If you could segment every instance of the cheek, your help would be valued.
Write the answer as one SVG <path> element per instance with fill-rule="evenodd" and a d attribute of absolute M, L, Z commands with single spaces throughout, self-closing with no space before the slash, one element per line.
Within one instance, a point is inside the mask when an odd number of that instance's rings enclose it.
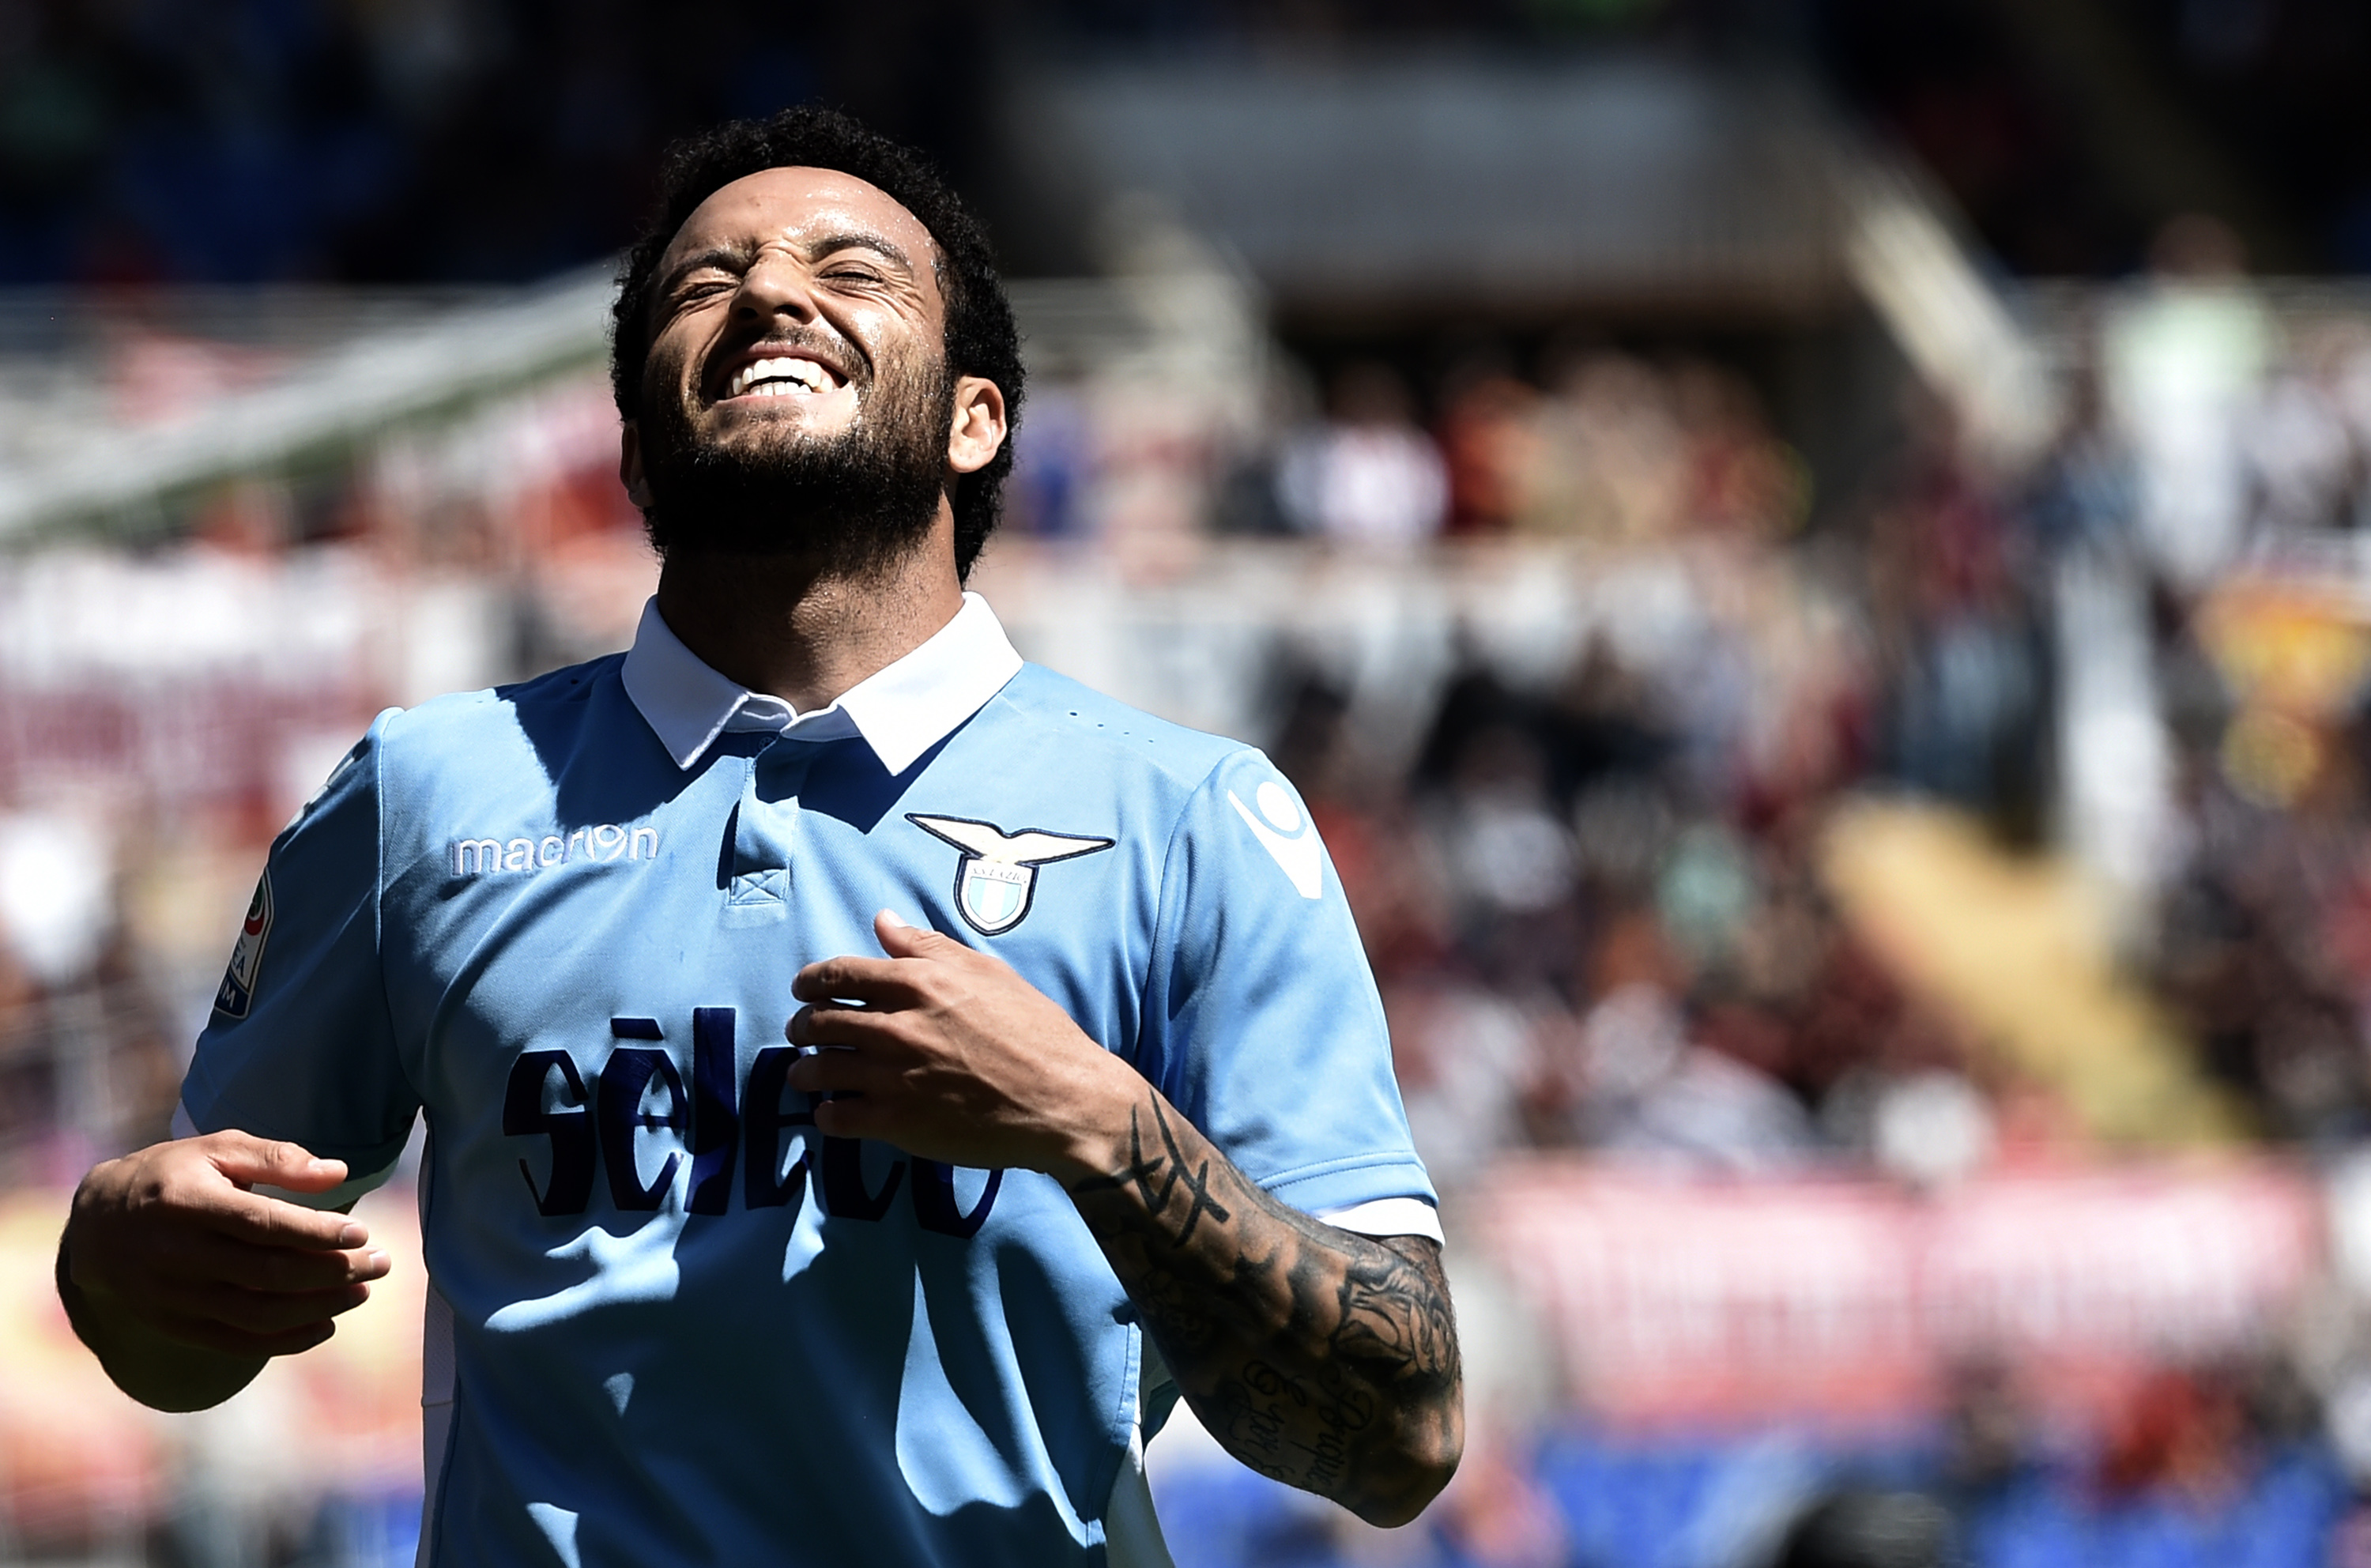
<path fill-rule="evenodd" d="M 936 341 L 925 341 L 908 334 L 900 334 L 875 347 L 873 356 L 879 376 L 903 401 L 936 404 L 944 378 L 944 356 Z"/>
<path fill-rule="evenodd" d="M 893 308 L 884 306 L 859 314 L 849 321 L 849 333 L 878 365 L 908 368 L 931 360 L 941 346 L 943 332 L 936 326 L 919 322 Z"/>
<path fill-rule="evenodd" d="M 711 334 L 707 323 L 696 317 L 679 317 L 662 327 L 653 340 L 645 364 L 644 384 L 650 390 L 673 395 L 688 388 L 694 378 L 698 362 Z"/>
<path fill-rule="evenodd" d="M 664 337 L 653 343 L 646 362 L 644 380 L 651 391 L 671 393 L 680 387 L 685 380 L 684 370 L 688 357 L 681 342 Z"/>

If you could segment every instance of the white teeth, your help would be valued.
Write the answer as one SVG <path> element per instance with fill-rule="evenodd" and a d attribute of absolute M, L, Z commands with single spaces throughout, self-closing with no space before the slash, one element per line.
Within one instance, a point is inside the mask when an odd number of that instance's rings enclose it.
<path fill-rule="evenodd" d="M 831 389 L 832 376 L 816 362 L 804 358 L 779 357 L 757 360 L 740 370 L 730 379 L 724 396 L 732 398 L 754 391 L 766 396 L 820 393 Z"/>

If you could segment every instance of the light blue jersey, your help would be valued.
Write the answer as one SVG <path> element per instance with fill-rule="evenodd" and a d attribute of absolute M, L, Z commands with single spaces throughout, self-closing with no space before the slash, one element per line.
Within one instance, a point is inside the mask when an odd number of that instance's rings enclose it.
<path fill-rule="evenodd" d="M 1116 1484 L 1128 1470 L 1144 1350 L 1134 1309 L 1058 1183 L 1035 1172 L 961 1170 L 814 1132 L 807 1098 L 784 1087 L 792 975 L 816 958 L 878 952 L 871 920 L 884 907 L 1000 956 L 1162 1090 L 1263 1187 L 1310 1213 L 1401 1214 L 1360 1229 L 1429 1230 L 1432 1193 L 1405 1128 L 1379 1002 L 1337 882 L 1298 798 L 1257 751 L 1160 722 L 1017 658 L 984 603 L 973 597 L 946 629 L 823 711 L 800 717 L 701 665 L 650 611 L 631 653 L 383 716 L 277 843 L 183 1091 L 188 1124 L 290 1139 L 383 1178 L 423 1109 L 431 1136 L 422 1197 L 430 1300 L 430 1527 L 422 1555 L 434 1563 L 1045 1564 L 1104 1562 Z"/>

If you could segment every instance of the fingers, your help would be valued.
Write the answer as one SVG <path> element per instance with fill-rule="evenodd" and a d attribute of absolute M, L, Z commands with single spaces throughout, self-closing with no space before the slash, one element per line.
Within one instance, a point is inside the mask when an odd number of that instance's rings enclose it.
<path fill-rule="evenodd" d="M 935 959 L 988 963 L 1003 968 L 1001 959 L 970 947 L 950 936 L 928 927 L 910 925 L 891 910 L 884 909 L 875 917 L 874 932 L 889 959 Z"/>
<path fill-rule="evenodd" d="M 815 1125 L 822 1136 L 838 1138 L 881 1137 L 885 1130 L 885 1109 L 880 1101 L 866 1097 L 820 1101 L 815 1108 Z"/>
<path fill-rule="evenodd" d="M 824 1002 L 803 1007 L 786 1023 L 785 1037 L 792 1043 L 803 1047 L 844 1050 L 855 1049 L 894 1035 L 898 1028 L 895 1013 Z"/>
<path fill-rule="evenodd" d="M 940 946 L 962 946 L 930 928 L 910 925 L 893 911 L 885 909 L 876 914 L 873 929 L 885 951 L 891 959 L 925 956 L 938 951 Z"/>
<path fill-rule="evenodd" d="M 191 1273 L 222 1282 L 231 1287 L 255 1293 L 302 1294 L 335 1290 L 385 1277 L 392 1266 L 386 1252 L 378 1251 L 312 1251 L 253 1245 L 212 1235 L 187 1255 Z"/>
<path fill-rule="evenodd" d="M 192 1219 L 215 1234 L 263 1247 L 329 1252 L 350 1251 L 363 1246 L 369 1240 L 368 1228 L 339 1213 L 311 1209 L 279 1199 L 230 1189 L 210 1193 L 189 1205 Z"/>
<path fill-rule="evenodd" d="M 348 1179 L 344 1161 L 317 1159 L 300 1146 L 290 1142 L 260 1139 L 241 1132 L 227 1131 L 191 1141 L 226 1179 L 242 1185 L 266 1184 L 297 1192 L 327 1192 Z"/>
<path fill-rule="evenodd" d="M 277 1333 L 260 1333 L 204 1318 L 160 1313 L 150 1320 L 154 1330 L 173 1339 L 207 1349 L 244 1356 L 273 1356 L 298 1354 L 320 1344 L 334 1335 L 334 1325 L 327 1317 Z"/>
<path fill-rule="evenodd" d="M 115 1282 L 137 1317 L 157 1332 L 208 1348 L 254 1355 L 283 1355 L 308 1347 L 328 1336 L 327 1320 L 368 1300 L 371 1282 L 389 1273 L 389 1260 L 383 1251 L 320 1252 L 249 1245 L 202 1230 L 151 1238 L 134 1274 Z"/>
<path fill-rule="evenodd" d="M 330 1320 L 368 1299 L 371 1283 L 390 1272 L 385 1251 L 365 1249 L 369 1229 L 350 1219 L 249 1189 L 261 1184 L 319 1193 L 345 1180 L 346 1167 L 291 1144 L 226 1133 L 156 1145 L 95 1167 L 76 1190 L 63 1249 L 75 1287 L 110 1314 L 191 1344 L 239 1355 L 279 1355 L 302 1351 L 330 1336 Z"/>
<path fill-rule="evenodd" d="M 793 996 L 803 1001 L 847 1000 L 885 1007 L 911 1007 L 921 1001 L 920 982 L 909 961 L 933 960 L 1003 967 L 1000 961 L 927 927 L 909 925 L 892 910 L 884 909 L 875 917 L 874 932 L 887 957 L 876 960 L 845 955 L 805 965 L 793 981 Z"/>
<path fill-rule="evenodd" d="M 265 1336 L 304 1332 L 367 1301 L 371 1290 L 367 1284 L 357 1283 L 329 1290 L 283 1294 L 242 1290 L 232 1285 L 190 1286 L 177 1292 L 168 1310 L 176 1319 L 189 1322 L 207 1322 L 242 1333 Z"/>
<path fill-rule="evenodd" d="M 792 996 L 803 1002 L 850 1001 L 882 1007 L 908 1007 L 919 999 L 912 979 L 901 971 L 897 960 L 842 956 L 809 963 L 793 978 Z"/>
<path fill-rule="evenodd" d="M 316 1250 L 353 1249 L 368 1241 L 367 1228 L 341 1215 L 313 1209 L 248 1191 L 254 1185 L 267 1185 L 301 1193 L 325 1193 L 347 1180 L 348 1167 L 341 1160 L 317 1159 L 298 1144 L 259 1138 L 241 1132 L 226 1131 L 190 1141 L 190 1154 L 205 1160 L 228 1186 L 192 1193 L 183 1199 L 213 1229 L 260 1244 Z"/>
<path fill-rule="evenodd" d="M 888 1089 L 893 1074 L 877 1060 L 856 1052 L 827 1050 L 802 1057 L 789 1066 L 787 1079 L 791 1088 L 808 1095 L 878 1092 Z"/>

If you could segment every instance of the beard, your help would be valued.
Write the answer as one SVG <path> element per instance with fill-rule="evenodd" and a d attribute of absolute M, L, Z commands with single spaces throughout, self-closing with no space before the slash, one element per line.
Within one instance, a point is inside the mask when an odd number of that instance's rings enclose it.
<path fill-rule="evenodd" d="M 730 554 L 799 558 L 827 575 L 868 576 L 919 548 L 936 519 L 946 477 L 945 442 L 954 390 L 943 355 L 930 365 L 888 364 L 877 375 L 850 372 L 859 407 L 855 419 L 841 432 L 819 437 L 775 421 L 760 421 L 725 440 L 703 440 L 693 425 L 688 398 L 667 397 L 644 423 L 643 453 L 652 503 L 643 511 L 649 538 L 660 555 Z"/>

